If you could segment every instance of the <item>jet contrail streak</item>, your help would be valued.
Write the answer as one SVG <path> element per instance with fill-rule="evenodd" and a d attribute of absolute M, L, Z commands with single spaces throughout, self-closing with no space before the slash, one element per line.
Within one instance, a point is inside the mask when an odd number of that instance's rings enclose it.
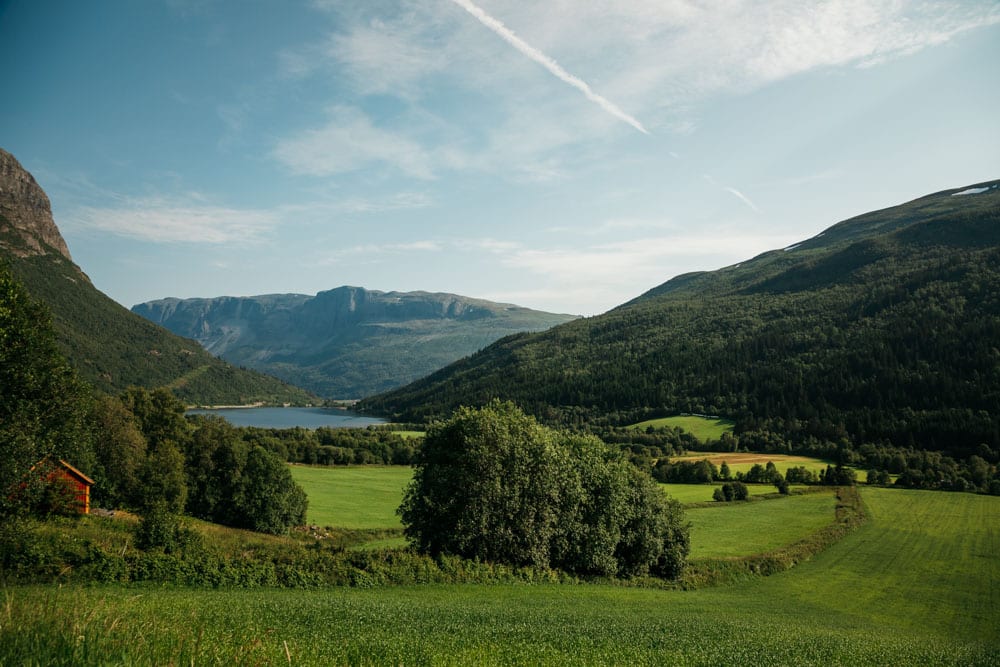
<path fill-rule="evenodd" d="M 760 213 L 760 211 L 758 208 L 748 197 L 738 190 L 732 187 L 725 187 L 724 189 L 735 196 L 746 204 L 750 208 L 755 212 Z"/>
<path fill-rule="evenodd" d="M 557 62 L 547 55 L 524 41 L 502 23 L 488 14 L 469 0 L 451 0 L 456 4 L 461 7 L 527 57 L 543 66 L 552 74 L 566 83 L 578 89 L 589 99 L 613 116 L 627 123 L 644 134 L 650 134 L 640 122 L 625 112 L 613 103 L 597 93 L 584 81 L 566 71 Z"/>

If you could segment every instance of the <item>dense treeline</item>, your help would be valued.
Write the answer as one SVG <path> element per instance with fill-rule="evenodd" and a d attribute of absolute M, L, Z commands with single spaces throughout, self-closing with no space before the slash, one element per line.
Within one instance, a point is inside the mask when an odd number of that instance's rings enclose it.
<path fill-rule="evenodd" d="M 262 447 L 244 441 L 231 426 L 219 419 L 185 419 L 185 406 L 167 389 L 148 390 L 132 387 L 116 397 L 97 393 L 81 381 L 60 353 L 47 310 L 31 300 L 7 268 L 0 267 L 0 433 L 0 514 L 9 519 L 30 513 L 74 512 L 73 498 L 53 493 L 50 473 L 63 458 L 93 478 L 92 500 L 94 505 L 139 510 L 147 520 L 145 537 L 151 539 L 171 517 L 181 512 L 233 526 L 277 534 L 305 521 L 305 495 L 294 483 L 284 461 Z"/>
<path fill-rule="evenodd" d="M 265 448 L 287 462 L 326 465 L 376 464 L 393 465 L 410 465 L 413 461 L 420 439 L 399 433 L 395 425 L 360 428 L 339 428 L 321 427 L 313 430 L 299 427 L 287 429 L 244 427 L 238 429 L 241 438 L 247 442 Z"/>
<path fill-rule="evenodd" d="M 685 412 L 719 414 L 733 418 L 743 447 L 755 449 L 761 433 L 773 433 L 792 452 L 815 442 L 854 451 L 867 443 L 910 450 L 938 451 L 958 461 L 980 456 L 981 447 L 1000 452 L 1000 197 L 998 190 L 972 198 L 937 195 L 840 224 L 789 252 L 777 251 L 717 272 L 683 276 L 605 315 L 572 322 L 541 334 L 512 336 L 409 387 L 361 402 L 362 409 L 413 420 L 442 416 L 459 404 L 482 404 L 496 396 L 513 401 L 547 422 L 573 426 L 614 414 L 622 425 L 645 417 Z"/>

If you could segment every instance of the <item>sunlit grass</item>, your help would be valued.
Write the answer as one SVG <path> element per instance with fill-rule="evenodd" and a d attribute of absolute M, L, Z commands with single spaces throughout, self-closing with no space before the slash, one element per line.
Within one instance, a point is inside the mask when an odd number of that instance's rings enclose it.
<path fill-rule="evenodd" d="M 291 466 L 293 478 L 305 491 L 308 498 L 307 521 L 312 524 L 339 528 L 368 529 L 401 528 L 399 517 L 395 513 L 402 500 L 403 489 L 412 477 L 412 468 L 405 466 L 369 466 L 323 467 Z"/>
<path fill-rule="evenodd" d="M 690 433 L 703 442 L 720 439 L 723 433 L 732 431 L 735 425 L 731 419 L 702 417 L 691 415 L 683 415 L 648 420 L 629 426 L 630 429 L 644 431 L 651 427 L 655 429 L 665 427 L 680 428 Z"/>
<path fill-rule="evenodd" d="M 732 502 L 688 509 L 685 514 L 691 525 L 691 557 L 729 557 L 750 555 L 765 552 L 794 542 L 834 521 L 835 500 L 832 492 L 791 496 L 760 502 Z"/>

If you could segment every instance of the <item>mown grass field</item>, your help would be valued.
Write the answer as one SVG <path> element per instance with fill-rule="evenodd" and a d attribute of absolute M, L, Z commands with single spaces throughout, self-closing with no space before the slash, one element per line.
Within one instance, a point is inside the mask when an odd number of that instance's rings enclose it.
<path fill-rule="evenodd" d="M 306 493 L 308 498 L 307 521 L 315 525 L 354 529 L 381 529 L 402 527 L 398 517 L 395 512 L 401 501 L 404 487 L 412 477 L 412 469 L 407 466 L 310 467 L 297 465 L 290 467 L 293 477 Z"/>
<path fill-rule="evenodd" d="M 1000 497 L 873 488 L 862 490 L 872 520 L 824 552 L 787 572 L 735 585 L 689 591 L 640 589 L 601 585 L 444 585 L 310 591 L 228 591 L 108 587 L 9 587 L 0 591 L 0 664 L 352 664 L 719 664 L 742 665 L 830 664 L 873 665 L 996 665 L 1000 658 Z M 758 510 L 782 501 L 766 501 L 748 505 Z"/>
<path fill-rule="evenodd" d="M 651 427 L 655 429 L 665 427 L 680 428 L 690 433 L 703 442 L 720 439 L 723 433 L 732 431 L 735 425 L 732 420 L 720 418 L 709 418 L 690 415 L 676 416 L 648 420 L 629 426 L 630 429 L 644 431 Z"/>
<path fill-rule="evenodd" d="M 688 508 L 686 515 L 691 524 L 691 558 L 716 557 L 732 557 L 766 552 L 796 541 L 830 523 L 834 519 L 835 499 L 831 493 L 814 493 L 790 496 L 758 502 L 739 502 L 719 503 L 706 507 Z"/>
<path fill-rule="evenodd" d="M 683 504 L 713 502 L 713 492 L 722 486 L 722 482 L 714 484 L 660 484 L 661 489 L 670 496 Z M 772 485 L 765 485 L 749 484 L 747 488 L 751 496 L 775 493 L 777 489 Z M 796 485 L 793 490 L 803 488 Z"/>

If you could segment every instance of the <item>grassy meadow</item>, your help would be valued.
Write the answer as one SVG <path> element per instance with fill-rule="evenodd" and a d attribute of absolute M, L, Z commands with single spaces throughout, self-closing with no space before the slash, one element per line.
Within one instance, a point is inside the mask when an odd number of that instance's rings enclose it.
<path fill-rule="evenodd" d="M 112 587 L 11 586 L 0 591 L 0 664 L 429 664 L 724 664 L 743 665 L 830 664 L 913 664 L 994 665 L 1000 662 L 1000 587 L 1000 497 L 871 488 L 862 490 L 871 520 L 811 560 L 780 574 L 732 585 L 686 591 L 599 585 L 424 585 L 308 591 L 288 590 L 207 590 Z M 781 500 L 745 504 L 754 511 L 782 505 Z M 824 494 L 788 499 L 788 503 L 820 501 Z"/>
<path fill-rule="evenodd" d="M 376 466 L 314 467 L 295 465 L 290 467 L 293 477 L 306 493 L 308 498 L 307 521 L 314 525 L 353 529 L 386 529 L 403 527 L 395 512 L 402 499 L 403 489 L 412 477 L 412 469 L 408 466 Z"/>
<path fill-rule="evenodd" d="M 691 524 L 691 558 L 744 556 L 769 551 L 794 542 L 830 523 L 834 516 L 835 500 L 832 491 L 828 493 L 814 493 L 781 497 L 761 502 L 730 502 L 686 509 L 686 515 Z"/>
<path fill-rule="evenodd" d="M 709 484 L 661 483 L 660 488 L 671 497 L 684 504 L 705 503 L 714 502 L 713 496 L 714 490 L 722 487 L 722 482 Z M 747 488 L 750 496 L 772 495 L 777 492 L 775 486 L 768 484 L 748 484 Z M 810 488 L 804 485 L 792 485 L 789 489 L 793 492 L 801 491 Z"/>
<path fill-rule="evenodd" d="M 779 472 L 784 475 L 790 467 L 804 467 L 817 473 L 825 469 L 832 464 L 828 461 L 806 456 L 741 452 L 708 452 L 690 451 L 682 456 L 671 457 L 671 461 L 695 461 L 706 459 L 718 467 L 725 461 L 734 475 L 738 472 L 747 473 L 754 464 L 764 465 L 769 461 L 774 463 Z M 859 480 L 864 481 L 864 475 L 859 473 Z"/>
<path fill-rule="evenodd" d="M 694 415 L 680 415 L 643 421 L 629 426 L 630 429 L 644 431 L 651 427 L 655 429 L 666 427 L 679 428 L 690 433 L 703 442 L 720 439 L 723 433 L 732 431 L 734 427 L 734 422 L 728 419 L 703 417 Z"/>

